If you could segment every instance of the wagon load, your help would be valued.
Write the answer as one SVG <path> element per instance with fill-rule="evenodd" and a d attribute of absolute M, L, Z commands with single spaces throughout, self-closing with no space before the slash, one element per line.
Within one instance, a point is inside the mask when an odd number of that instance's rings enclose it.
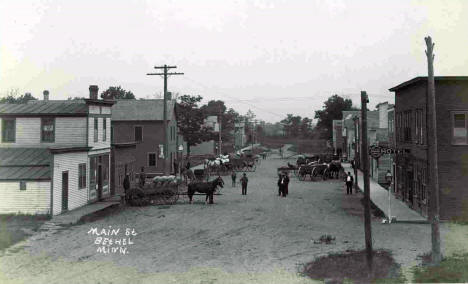
<path fill-rule="evenodd" d="M 171 176 L 158 176 L 153 178 L 151 183 L 147 183 L 142 187 L 134 188 L 130 190 L 127 197 L 129 204 L 135 206 L 140 206 L 152 204 L 158 205 L 167 204 L 175 204 L 178 199 L 179 195 L 179 187 L 183 180 L 179 177 Z"/>

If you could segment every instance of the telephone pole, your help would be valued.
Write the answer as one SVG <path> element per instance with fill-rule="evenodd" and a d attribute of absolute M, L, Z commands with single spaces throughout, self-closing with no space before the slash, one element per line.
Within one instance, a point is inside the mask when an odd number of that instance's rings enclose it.
<path fill-rule="evenodd" d="M 368 97 L 365 91 L 361 91 L 361 120 L 362 118 L 361 127 L 362 138 L 361 145 L 362 161 L 364 176 L 363 174 L 364 184 L 364 200 L 365 234 L 366 254 L 369 276 L 373 276 L 373 259 L 371 227 L 370 204 L 370 191 L 369 168 L 369 156 L 367 130 L 367 109 Z"/>
<path fill-rule="evenodd" d="M 358 147 L 358 143 L 357 134 L 358 136 L 357 129 L 357 124 L 359 120 L 358 116 L 354 116 L 353 118 L 354 126 L 354 171 L 355 191 L 357 194 L 358 186 L 358 166 L 357 159 Z"/>
<path fill-rule="evenodd" d="M 218 129 L 219 131 L 218 136 L 219 134 L 218 145 L 219 155 L 222 155 L 222 150 L 221 146 L 222 142 L 221 129 L 221 123 L 222 119 L 221 114 L 221 103 L 219 106 L 219 112 L 218 119 L 219 125 L 219 129 Z"/>
<path fill-rule="evenodd" d="M 439 218 L 439 190 L 438 167 L 438 156 L 436 120 L 435 87 L 433 64 L 434 55 L 433 52 L 434 43 L 429 35 L 425 40 L 427 48 L 426 53 L 428 65 L 428 116 L 429 120 L 428 127 L 428 137 L 429 135 L 428 143 L 429 169 L 428 181 L 430 186 L 430 193 L 429 197 L 430 207 L 431 236 L 432 244 L 432 263 L 438 265 L 441 260 L 440 241 Z"/>
<path fill-rule="evenodd" d="M 184 75 L 184 73 L 178 73 L 174 72 L 172 73 L 168 73 L 169 68 L 170 69 L 177 68 L 177 66 L 172 66 L 165 65 L 161 66 L 155 66 L 154 69 L 163 69 L 163 73 L 147 73 L 147 75 L 162 75 L 164 79 L 164 97 L 163 102 L 164 100 L 163 112 L 164 134 L 164 175 L 168 175 L 169 173 L 168 149 L 169 141 L 168 121 L 167 112 L 167 101 L 168 97 L 167 93 L 167 79 L 169 75 Z"/>

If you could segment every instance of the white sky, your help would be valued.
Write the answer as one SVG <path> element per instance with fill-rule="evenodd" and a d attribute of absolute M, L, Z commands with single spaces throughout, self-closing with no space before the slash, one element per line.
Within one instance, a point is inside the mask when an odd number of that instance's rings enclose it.
<path fill-rule="evenodd" d="M 288 113 L 311 117 L 329 96 L 336 93 L 351 98 L 356 105 L 360 102 L 360 90 L 367 90 L 371 107 L 382 101 L 394 102 L 389 88 L 414 77 L 427 75 L 424 36 L 431 35 L 435 44 L 435 75 L 468 75 L 468 1 L 352 0 L 344 1 L 292 0 L 260 1 L 229 0 L 101 1 L 73 0 L 47 1 L 0 0 L 0 93 L 15 88 L 41 98 L 43 89 L 49 89 L 52 99 L 63 99 L 76 96 L 88 96 L 88 87 L 92 84 L 98 85 L 101 91 L 112 85 L 120 85 L 140 98 L 151 97 L 163 91 L 163 80 L 158 76 L 145 76 L 149 72 L 155 72 L 153 66 L 166 64 L 179 66 L 173 71 L 184 72 L 185 76 L 174 76 L 169 79 L 169 90 L 185 94 L 201 95 L 206 99 L 220 99 L 244 115 L 250 107 L 261 120 L 279 121 Z"/>

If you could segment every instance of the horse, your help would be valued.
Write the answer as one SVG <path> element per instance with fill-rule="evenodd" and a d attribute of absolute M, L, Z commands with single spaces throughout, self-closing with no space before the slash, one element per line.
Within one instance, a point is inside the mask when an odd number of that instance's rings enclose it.
<path fill-rule="evenodd" d="M 219 176 L 217 178 L 212 181 L 208 182 L 191 182 L 188 186 L 188 196 L 190 200 L 190 203 L 192 203 L 192 198 L 195 192 L 204 193 L 206 194 L 206 198 L 205 202 L 207 202 L 209 197 L 209 204 L 213 204 L 213 195 L 219 185 L 222 189 L 224 184 L 224 183 L 223 179 Z"/>
<path fill-rule="evenodd" d="M 339 178 L 340 171 L 344 170 L 340 162 L 338 161 L 333 161 L 328 164 L 328 169 L 329 177 L 332 178 Z"/>

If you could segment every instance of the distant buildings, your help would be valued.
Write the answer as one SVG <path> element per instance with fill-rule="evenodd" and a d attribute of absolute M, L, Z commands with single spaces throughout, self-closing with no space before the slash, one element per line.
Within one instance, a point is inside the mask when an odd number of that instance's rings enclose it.
<path fill-rule="evenodd" d="M 455 76 L 451 77 L 435 77 L 437 129 L 439 183 L 440 195 L 440 219 L 448 219 L 461 216 L 468 216 L 468 98 L 468 77 Z M 394 115 L 395 131 L 395 147 L 404 150 L 407 152 L 396 155 L 396 194 L 412 208 L 424 216 L 428 216 L 428 201 L 430 195 L 428 185 L 428 126 L 427 77 L 417 77 L 389 89 L 395 93 L 395 111 Z"/>
<path fill-rule="evenodd" d="M 0 104 L 0 123 L 1 127 L 0 148 L 0 213 L 50 214 L 56 215 L 112 195 L 109 183 L 110 157 L 110 135 L 111 117 L 113 101 L 98 100 L 98 86 L 89 86 L 89 99 L 62 101 L 49 100 L 49 92 L 44 90 L 44 101 L 30 101 L 25 104 Z"/>

